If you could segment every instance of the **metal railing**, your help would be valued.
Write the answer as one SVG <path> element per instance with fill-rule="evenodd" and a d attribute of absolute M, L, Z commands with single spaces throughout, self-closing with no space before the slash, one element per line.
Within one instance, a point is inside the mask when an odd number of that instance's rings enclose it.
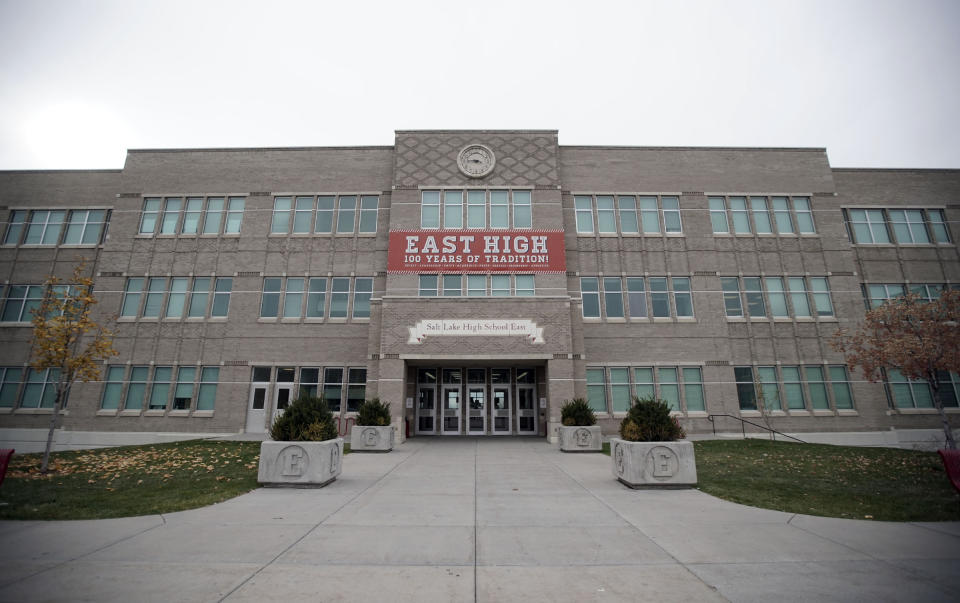
<path fill-rule="evenodd" d="M 783 433 L 766 426 L 748 420 L 741 417 L 729 414 L 711 414 L 706 417 L 712 423 L 713 433 L 716 436 L 716 423 L 714 420 L 715 417 L 728 417 L 740 421 L 743 436 L 746 440 L 745 424 L 749 424 L 760 429 L 764 430 L 773 434 L 773 439 L 776 440 L 776 435 L 780 435 L 786 438 L 802 443 L 807 443 L 797 438 Z"/>

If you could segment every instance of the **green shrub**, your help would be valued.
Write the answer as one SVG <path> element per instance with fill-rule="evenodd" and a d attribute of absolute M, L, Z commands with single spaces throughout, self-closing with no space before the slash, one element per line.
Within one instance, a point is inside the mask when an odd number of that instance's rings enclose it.
<path fill-rule="evenodd" d="M 626 417 L 621 421 L 620 428 L 621 438 L 628 441 L 674 441 L 685 437 L 684 431 L 677 418 L 670 415 L 670 406 L 665 402 L 652 397 L 640 398 L 635 397 L 629 409 Z"/>
<path fill-rule="evenodd" d="M 577 398 L 567 401 L 565 401 L 561 408 L 561 421 L 564 426 L 591 426 L 596 424 L 596 417 L 587 400 L 582 398 Z"/>
<path fill-rule="evenodd" d="M 365 400 L 360 406 L 356 415 L 355 425 L 362 426 L 386 426 L 391 424 L 391 416 L 389 403 L 381 402 L 379 398 Z"/>
<path fill-rule="evenodd" d="M 323 441 L 338 437 L 338 428 L 325 400 L 321 398 L 306 396 L 302 396 L 290 404 L 283 414 L 274 421 L 270 430 L 271 438 L 276 441 Z"/>

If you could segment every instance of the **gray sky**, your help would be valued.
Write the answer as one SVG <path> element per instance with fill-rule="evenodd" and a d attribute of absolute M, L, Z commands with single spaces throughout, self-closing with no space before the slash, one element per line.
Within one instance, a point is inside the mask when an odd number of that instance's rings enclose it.
<path fill-rule="evenodd" d="M 73 0 L 0 0 L 0 169 L 120 168 L 127 148 L 390 145 L 394 129 L 556 128 L 562 144 L 661 146 L 826 146 L 834 167 L 960 167 L 960 4 L 957 0 L 612 2 L 515 1 L 360 2 Z"/>

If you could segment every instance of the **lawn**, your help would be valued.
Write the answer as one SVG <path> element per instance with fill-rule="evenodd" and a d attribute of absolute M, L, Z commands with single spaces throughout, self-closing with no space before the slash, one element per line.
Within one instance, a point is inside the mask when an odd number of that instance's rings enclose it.
<path fill-rule="evenodd" d="M 184 442 L 55 453 L 51 458 L 51 472 L 46 475 L 39 474 L 41 459 L 40 454 L 18 455 L 13 458 L 0 491 L 0 519 L 89 519 L 167 513 L 204 506 L 229 499 L 258 487 L 256 479 L 260 442 L 236 442 L 194 440 Z"/>
<path fill-rule="evenodd" d="M 949 482 L 937 453 L 887 448 L 872 448 L 791 443 L 758 439 L 746 440 L 715 440 L 694 442 L 699 489 L 720 498 L 747 505 L 803 514 L 846 518 L 897 521 L 960 521 L 960 498 Z"/>

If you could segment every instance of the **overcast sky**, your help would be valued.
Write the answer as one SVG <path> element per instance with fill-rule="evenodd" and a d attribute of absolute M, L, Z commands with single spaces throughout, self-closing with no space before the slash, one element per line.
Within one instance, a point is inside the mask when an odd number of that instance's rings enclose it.
<path fill-rule="evenodd" d="M 707 146 L 824 146 L 836 167 L 960 167 L 960 0 L 613 2 L 532 2 L 513 0 L 351 2 L 78 0 L 0 0 L 0 169 L 121 168 L 127 148 L 390 145 L 396 129 L 558 129 L 562 145 Z"/>

